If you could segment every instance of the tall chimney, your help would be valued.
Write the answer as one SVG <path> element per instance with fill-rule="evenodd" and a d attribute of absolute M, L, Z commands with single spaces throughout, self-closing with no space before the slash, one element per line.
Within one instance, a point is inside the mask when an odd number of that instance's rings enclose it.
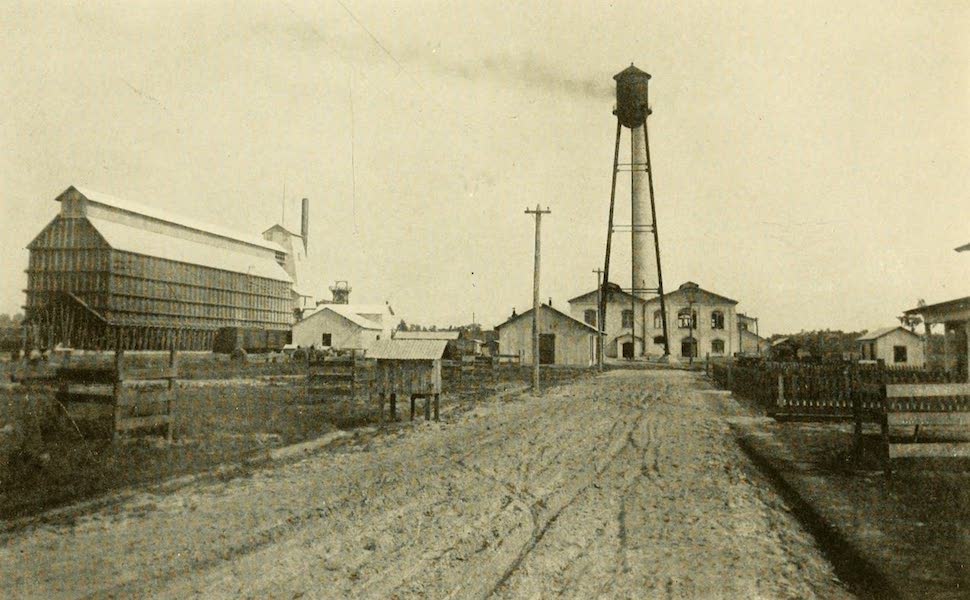
<path fill-rule="evenodd" d="M 309 219 L 308 215 L 309 203 L 308 198 L 303 198 L 302 201 L 301 228 L 301 235 L 303 242 L 305 254 L 308 250 L 308 237 Z"/>

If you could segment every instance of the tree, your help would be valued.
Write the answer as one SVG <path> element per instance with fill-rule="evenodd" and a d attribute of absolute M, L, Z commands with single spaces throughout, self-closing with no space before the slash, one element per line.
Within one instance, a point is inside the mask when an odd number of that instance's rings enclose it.
<path fill-rule="evenodd" d="M 396 328 L 398 332 L 399 331 L 408 331 L 408 325 L 403 318 L 402 318 Z"/>
<path fill-rule="evenodd" d="M 923 322 L 922 318 L 916 315 L 911 315 L 903 314 L 897 318 L 903 326 L 909 328 L 909 330 L 915 333 L 916 331 L 916 327 Z"/>

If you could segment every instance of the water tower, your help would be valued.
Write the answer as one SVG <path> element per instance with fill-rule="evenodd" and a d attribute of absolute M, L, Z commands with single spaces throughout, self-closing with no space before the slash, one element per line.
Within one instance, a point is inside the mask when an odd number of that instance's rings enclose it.
<path fill-rule="evenodd" d="M 614 111 L 617 121 L 603 284 L 599 309 L 601 323 L 606 323 L 606 314 L 610 261 L 613 233 L 626 232 L 631 234 L 632 270 L 630 288 L 623 288 L 635 298 L 646 299 L 654 294 L 659 295 L 663 327 L 664 355 L 669 356 L 669 345 L 666 308 L 663 293 L 662 271 L 646 119 L 651 113 L 648 100 L 648 86 L 651 75 L 631 65 L 613 77 L 616 82 L 616 107 Z M 621 172 L 631 172 L 631 224 L 619 225 L 614 223 L 614 212 L 617 175 Z M 632 348 L 636 349 L 636 337 L 642 340 L 642 352 L 646 352 L 648 339 L 646 304 L 631 300 L 634 319 L 630 329 Z M 624 127 L 631 130 L 631 158 L 629 163 L 619 163 L 621 134 Z M 652 275 L 651 266 L 655 263 L 656 276 Z M 605 349 L 600 343 L 600 360 Z M 651 237 L 654 257 L 651 260 Z"/>

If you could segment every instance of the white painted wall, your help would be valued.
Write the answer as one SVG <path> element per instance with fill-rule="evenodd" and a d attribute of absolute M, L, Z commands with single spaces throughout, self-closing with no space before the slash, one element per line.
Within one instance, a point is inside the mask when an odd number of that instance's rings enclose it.
<path fill-rule="evenodd" d="M 331 334 L 332 343 L 331 347 L 338 349 L 367 349 L 375 340 L 382 339 L 382 330 L 366 329 L 327 309 L 323 309 L 294 325 L 293 330 L 292 343 L 301 347 L 322 347 L 322 334 L 327 333 Z"/>
<path fill-rule="evenodd" d="M 540 309 L 540 333 L 555 334 L 555 364 L 586 367 L 595 365 L 595 352 L 594 348 L 596 333 L 580 324 L 576 323 L 543 305 Z M 499 348 L 501 354 L 519 354 L 522 358 L 522 364 L 532 365 L 532 319 L 530 314 L 519 318 L 512 322 L 499 327 Z"/>

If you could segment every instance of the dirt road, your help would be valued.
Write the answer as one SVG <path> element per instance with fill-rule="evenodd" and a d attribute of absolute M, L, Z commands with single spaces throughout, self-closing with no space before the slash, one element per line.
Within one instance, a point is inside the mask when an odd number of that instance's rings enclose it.
<path fill-rule="evenodd" d="M 699 376 L 677 371 L 616 371 L 554 390 L 543 397 L 483 404 L 452 422 L 418 426 L 360 440 L 358 444 L 230 481 L 200 484 L 166 495 L 146 495 L 74 520 L 13 533 L 0 540 L 0 597 L 317 598 L 839 598 L 850 596 L 804 530 L 735 445 L 723 418 L 741 410 L 723 395 L 703 392 Z"/>

